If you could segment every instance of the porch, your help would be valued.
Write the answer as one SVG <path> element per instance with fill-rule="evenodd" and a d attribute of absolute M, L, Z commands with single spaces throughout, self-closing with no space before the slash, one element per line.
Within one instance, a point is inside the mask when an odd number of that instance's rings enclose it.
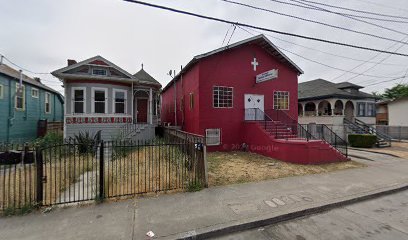
<path fill-rule="evenodd" d="M 156 126 L 160 123 L 159 109 L 160 103 L 160 96 L 159 89 L 155 88 L 137 87 L 133 86 L 132 113 L 133 124 L 139 124 L 143 125 L 148 124 Z"/>
<path fill-rule="evenodd" d="M 331 99 L 327 100 L 313 101 L 298 102 L 298 114 L 299 118 L 306 117 L 334 117 L 336 116 L 342 118 L 340 119 L 346 118 L 351 120 L 357 115 L 356 108 L 356 104 L 353 100 L 335 99 Z"/>

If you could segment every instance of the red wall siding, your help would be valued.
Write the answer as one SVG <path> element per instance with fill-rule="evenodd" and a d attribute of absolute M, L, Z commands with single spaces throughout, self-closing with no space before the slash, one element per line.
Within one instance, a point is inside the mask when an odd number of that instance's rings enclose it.
<path fill-rule="evenodd" d="M 297 71 L 287 65 L 280 62 L 278 60 L 256 44 L 249 44 L 231 50 L 227 50 L 215 55 L 202 59 L 197 63 L 183 75 L 183 87 L 180 80 L 176 81 L 177 91 L 177 125 L 181 126 L 184 121 L 182 129 L 189 132 L 205 135 L 205 129 L 212 128 L 222 128 L 222 145 L 215 147 L 209 147 L 208 150 L 230 150 L 242 143 L 245 142 L 244 129 L 244 94 L 257 94 L 264 95 L 265 103 L 265 109 L 269 109 L 273 108 L 273 95 L 274 91 L 290 91 L 290 110 L 287 112 L 292 116 L 297 119 L 297 91 L 298 87 L 297 76 Z M 233 108 L 213 108 L 213 86 L 225 86 L 234 88 L 233 97 Z M 174 126 L 174 86 L 171 86 L 162 93 L 162 122 L 169 122 Z M 255 82 L 256 75 L 274 69 L 279 69 L 279 77 L 276 79 L 257 84 Z M 190 111 L 189 104 L 189 93 L 194 92 L 194 108 Z M 255 56 L 259 64 L 256 71 L 254 71 L 251 62 Z M 182 109 L 184 109 L 184 115 L 180 108 L 182 101 L 182 95 L 184 98 L 184 103 Z"/>
<path fill-rule="evenodd" d="M 182 76 L 182 81 L 180 80 L 176 81 L 177 95 L 177 125 L 182 126 L 182 130 L 194 133 L 199 133 L 199 101 L 200 103 L 199 94 L 199 64 L 195 65 L 195 66 Z M 174 85 L 171 85 L 162 95 L 162 121 L 171 123 L 171 125 L 175 125 L 174 108 Z M 192 109 L 190 109 L 190 93 L 193 93 L 194 101 L 194 105 Z"/>
<path fill-rule="evenodd" d="M 205 129 L 210 128 L 222 128 L 222 140 L 223 146 L 209 148 L 209 150 L 229 150 L 235 145 L 244 142 L 243 126 L 244 124 L 244 94 L 257 94 L 264 95 L 265 101 L 265 109 L 269 109 L 273 108 L 273 91 L 290 91 L 290 109 L 288 113 L 297 119 L 297 93 L 298 89 L 297 72 L 285 64 L 284 65 L 257 45 L 248 45 L 235 49 L 226 51 L 203 60 L 200 64 L 200 130 L 199 134 L 205 134 Z M 233 87 L 233 108 L 213 108 L 213 86 L 222 86 Z M 277 79 L 272 80 L 257 84 L 255 82 L 256 75 L 272 69 L 279 69 L 279 74 Z M 255 55 L 259 64 L 256 71 L 253 70 L 252 61 Z"/>

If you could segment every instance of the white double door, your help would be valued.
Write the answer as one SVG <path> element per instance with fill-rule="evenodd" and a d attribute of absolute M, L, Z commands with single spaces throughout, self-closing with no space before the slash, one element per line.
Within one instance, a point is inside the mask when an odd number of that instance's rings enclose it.
<path fill-rule="evenodd" d="M 244 94 L 244 98 L 245 116 L 245 120 L 264 120 L 264 95 L 248 94 Z"/>

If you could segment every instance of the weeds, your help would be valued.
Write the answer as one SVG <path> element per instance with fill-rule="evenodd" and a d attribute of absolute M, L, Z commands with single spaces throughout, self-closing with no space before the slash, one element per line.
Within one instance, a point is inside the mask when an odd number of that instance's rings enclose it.
<path fill-rule="evenodd" d="M 202 190 L 203 188 L 200 182 L 189 182 L 189 184 L 187 186 L 186 191 L 191 192 L 196 192 Z"/>

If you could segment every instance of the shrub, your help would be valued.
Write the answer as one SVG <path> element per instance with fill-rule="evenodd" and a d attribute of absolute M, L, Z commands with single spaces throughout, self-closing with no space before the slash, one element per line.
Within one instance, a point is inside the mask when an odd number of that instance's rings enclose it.
<path fill-rule="evenodd" d="M 100 131 L 99 131 L 94 135 L 92 136 L 90 132 L 86 131 L 84 132 L 80 132 L 72 138 L 69 140 L 73 140 L 76 145 L 77 143 L 78 148 L 78 152 L 82 154 L 90 153 L 94 153 L 96 145 L 99 143 L 100 139 Z"/>
<path fill-rule="evenodd" d="M 38 145 L 41 147 L 45 147 L 51 145 L 55 145 L 62 144 L 63 142 L 63 136 L 60 134 L 53 132 L 49 132 L 43 137 L 36 140 L 36 145 Z"/>
<path fill-rule="evenodd" d="M 377 137 L 375 135 L 367 134 L 349 134 L 348 137 L 348 139 L 350 146 L 355 147 L 365 148 L 369 148 L 373 147 L 374 143 L 375 145 L 377 141 Z"/>

